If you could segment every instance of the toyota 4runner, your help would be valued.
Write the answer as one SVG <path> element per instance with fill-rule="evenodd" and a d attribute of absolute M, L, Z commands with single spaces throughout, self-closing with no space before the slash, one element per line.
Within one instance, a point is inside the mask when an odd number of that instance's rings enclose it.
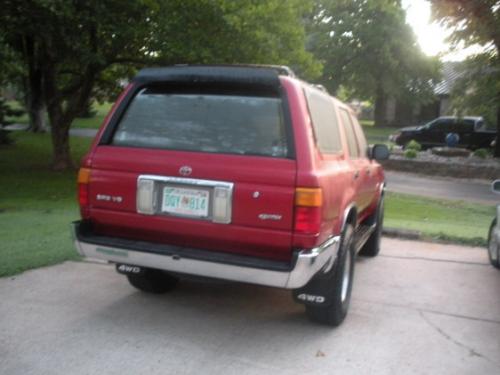
<path fill-rule="evenodd" d="M 383 217 L 384 173 L 376 159 L 386 158 L 389 150 L 383 145 L 368 146 L 360 126 L 352 110 L 320 88 L 297 79 L 289 68 L 272 66 L 175 66 L 142 70 L 124 91 L 105 120 L 81 166 L 78 176 L 78 193 L 82 220 L 73 224 L 75 246 L 82 256 L 102 259 L 116 264 L 117 271 L 125 275 L 133 286 L 143 291 L 159 293 L 171 290 L 183 274 L 195 275 L 290 289 L 296 301 L 305 305 L 307 314 L 313 321 L 336 326 L 345 318 L 350 301 L 356 253 L 374 257 L 379 251 Z"/>

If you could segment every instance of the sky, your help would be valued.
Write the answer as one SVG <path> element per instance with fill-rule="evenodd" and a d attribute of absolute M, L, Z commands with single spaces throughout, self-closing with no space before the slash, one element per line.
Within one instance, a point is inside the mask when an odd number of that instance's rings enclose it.
<path fill-rule="evenodd" d="M 471 47 L 466 50 L 462 49 L 451 53 L 449 51 L 449 45 L 446 41 L 446 38 L 449 33 L 445 28 L 436 23 L 430 23 L 431 13 L 429 1 L 423 0 L 402 0 L 403 7 L 407 12 L 407 21 L 413 28 L 422 49 L 427 55 L 434 56 L 440 53 L 444 53 L 443 60 L 452 61 L 461 61 L 469 55 L 480 51 L 481 47 Z"/>

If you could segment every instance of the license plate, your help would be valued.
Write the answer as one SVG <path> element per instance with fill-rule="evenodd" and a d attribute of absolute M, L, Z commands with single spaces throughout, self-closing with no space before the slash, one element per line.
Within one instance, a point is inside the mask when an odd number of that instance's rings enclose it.
<path fill-rule="evenodd" d="M 209 192 L 206 190 L 190 189 L 175 187 L 165 187 L 163 190 L 162 211 L 168 213 L 178 215 L 196 217 L 208 217 L 209 196 Z"/>

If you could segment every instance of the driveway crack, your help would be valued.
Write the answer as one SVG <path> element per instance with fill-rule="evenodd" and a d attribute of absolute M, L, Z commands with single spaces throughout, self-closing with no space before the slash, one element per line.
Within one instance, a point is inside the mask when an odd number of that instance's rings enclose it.
<path fill-rule="evenodd" d="M 483 359 L 493 364 L 498 367 L 500 367 L 500 364 L 492 360 L 486 356 L 480 353 L 473 348 L 468 346 L 452 337 L 431 321 L 425 314 L 423 310 L 418 309 L 418 311 L 423 320 L 440 335 L 450 342 L 464 349 L 468 352 L 471 357 L 478 357 Z"/>
<path fill-rule="evenodd" d="M 435 258 L 431 258 L 416 256 L 408 256 L 388 255 L 384 255 L 382 254 L 378 256 L 380 257 L 397 259 L 408 260 L 419 260 L 433 262 L 454 263 L 459 264 L 472 265 L 490 267 L 489 263 L 485 262 L 464 261 L 449 259 Z"/>
<path fill-rule="evenodd" d="M 353 300 L 359 301 L 363 303 L 367 303 L 396 308 L 406 309 L 430 314 L 441 315 L 460 319 L 464 319 L 468 320 L 475 321 L 500 325 L 500 321 L 491 319 L 470 316 L 457 314 L 429 309 L 423 308 L 419 308 L 411 305 L 403 304 L 391 303 L 371 300 L 359 298 L 353 298 Z"/>

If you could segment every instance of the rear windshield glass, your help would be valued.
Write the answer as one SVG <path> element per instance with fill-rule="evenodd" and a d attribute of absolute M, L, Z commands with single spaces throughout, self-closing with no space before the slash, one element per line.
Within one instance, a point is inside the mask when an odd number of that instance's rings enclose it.
<path fill-rule="evenodd" d="M 123 116 L 112 139 L 113 145 L 189 151 L 282 157 L 286 157 L 288 154 L 281 99 L 277 97 L 263 96 L 255 96 L 203 93 L 180 93 L 162 92 L 156 89 L 144 89 L 136 95 Z"/>

